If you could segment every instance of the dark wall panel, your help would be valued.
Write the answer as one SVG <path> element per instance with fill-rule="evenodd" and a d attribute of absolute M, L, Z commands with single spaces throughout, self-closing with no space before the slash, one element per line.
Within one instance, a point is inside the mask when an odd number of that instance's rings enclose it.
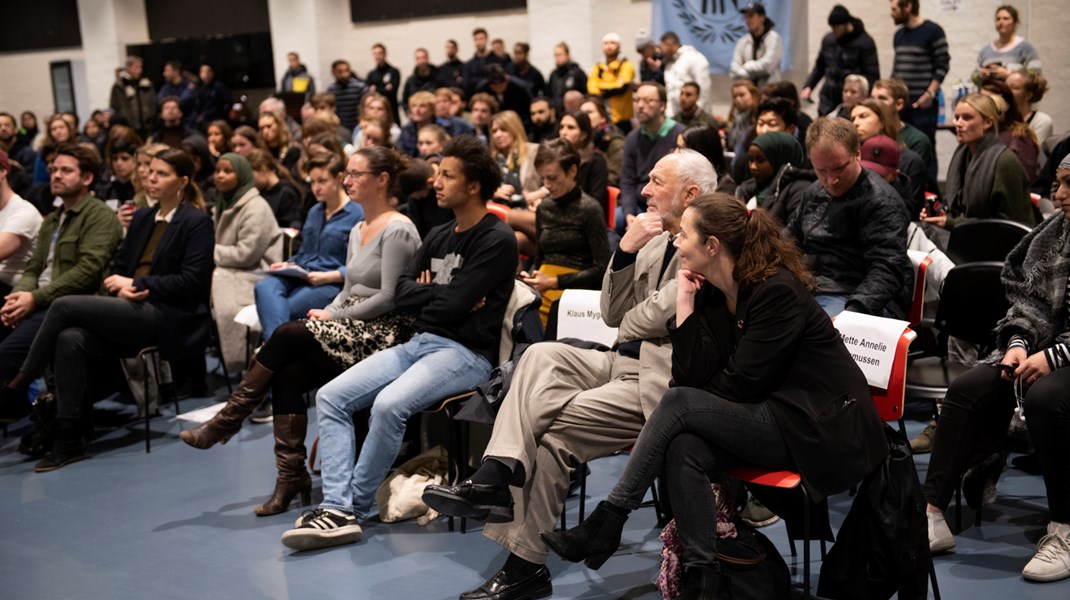
<path fill-rule="evenodd" d="M 145 0 L 147 19 L 150 39 L 154 41 L 169 39 L 191 38 L 268 32 L 270 28 L 269 24 L 267 0 Z"/>
<path fill-rule="evenodd" d="M 526 0 L 399 0 L 383 2 L 382 0 L 350 0 L 352 22 L 356 23 L 373 21 L 407 19 L 446 15 L 494 11 L 526 7 Z"/>
<path fill-rule="evenodd" d="M 30 1 L 6 1 L 2 3 L 2 15 L 0 21 L 3 25 L 0 37 L 0 52 L 30 51 L 55 48 L 78 47 L 82 45 L 80 34 L 77 0 L 34 0 Z"/>

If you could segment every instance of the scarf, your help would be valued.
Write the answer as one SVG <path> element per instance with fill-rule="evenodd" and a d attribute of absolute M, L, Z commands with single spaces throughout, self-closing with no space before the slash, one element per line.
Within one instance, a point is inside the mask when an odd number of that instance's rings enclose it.
<path fill-rule="evenodd" d="M 998 157 L 1006 148 L 993 129 L 978 142 L 972 157 L 966 144 L 960 144 L 953 154 L 948 170 L 945 196 L 947 200 L 948 214 L 953 217 L 968 216 L 972 208 L 987 205 L 991 194 L 994 182 L 993 174 Z"/>
<path fill-rule="evenodd" d="M 218 191 L 216 203 L 216 210 L 218 216 L 226 210 L 232 207 L 236 202 L 240 198 L 254 186 L 253 172 L 250 163 L 241 155 L 234 153 L 226 153 L 219 157 L 219 161 L 228 160 L 233 167 L 237 176 L 237 185 L 235 189 L 229 192 Z"/>
<path fill-rule="evenodd" d="M 790 134 L 782 132 L 768 132 L 755 138 L 751 144 L 759 148 L 771 164 L 774 177 L 764 184 L 762 188 L 757 190 L 756 195 L 761 206 L 773 182 L 786 165 L 802 166 L 804 159 L 804 153 L 802 147 L 796 138 Z"/>

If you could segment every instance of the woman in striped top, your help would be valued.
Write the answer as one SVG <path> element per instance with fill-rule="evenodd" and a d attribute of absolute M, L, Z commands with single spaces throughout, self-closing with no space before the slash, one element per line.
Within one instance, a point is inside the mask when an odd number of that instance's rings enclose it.
<path fill-rule="evenodd" d="M 1063 159 L 1057 172 L 1058 187 L 1054 197 L 1061 210 L 1030 232 L 1006 258 L 1002 278 L 1010 308 L 997 327 L 999 349 L 952 383 L 945 398 L 925 485 L 930 546 L 934 553 L 953 549 L 956 543 L 942 515 L 965 470 L 981 457 L 990 456 L 975 467 L 977 486 L 963 482 L 964 493 L 981 502 L 994 500 L 996 479 L 1005 468 L 1006 456 L 997 450 L 1015 411 L 1015 398 L 1019 398 L 1019 417 L 1028 416 L 1028 429 L 1039 460 L 1047 492 L 1050 517 L 1046 535 L 1039 542 L 1036 553 L 1023 571 L 1023 577 L 1032 581 L 1056 581 L 1070 576 L 1070 449 L 1070 333 L 1068 287 L 1070 283 L 1070 156 Z"/>

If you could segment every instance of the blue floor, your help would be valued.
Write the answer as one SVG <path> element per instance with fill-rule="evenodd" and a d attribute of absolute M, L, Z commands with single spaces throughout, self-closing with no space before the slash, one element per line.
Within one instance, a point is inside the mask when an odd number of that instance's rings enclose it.
<path fill-rule="evenodd" d="M 26 422 L 10 427 L 9 437 L 0 441 L 0 599 L 234 599 L 388 598 L 449 599 L 479 584 L 500 566 L 506 554 L 476 531 L 449 533 L 445 518 L 422 528 L 412 522 L 388 525 L 374 522 L 365 527 L 364 540 L 353 546 L 295 554 L 279 544 L 279 536 L 300 513 L 296 506 L 287 513 L 258 519 L 251 510 L 271 493 L 274 474 L 270 425 L 248 425 L 226 445 L 207 451 L 192 450 L 177 439 L 179 430 L 191 426 L 172 419 L 167 411 L 153 422 L 153 451 L 146 455 L 139 422 L 117 427 L 92 444 L 90 459 L 47 474 L 33 474 L 33 461 L 15 452 L 19 436 L 27 430 Z M 1042 480 L 1011 468 L 1000 482 L 998 503 L 986 509 L 983 526 L 962 532 L 955 553 L 936 559 L 943 599 L 1016 598 L 1064 600 L 1070 597 L 1070 581 L 1039 585 L 1025 583 L 1019 575 L 1046 523 Z M 621 551 L 598 571 L 552 559 L 555 598 L 620 598 L 653 600 L 660 597 L 652 583 L 659 570 L 660 546 L 652 509 L 640 509 L 628 522 Z M 624 466 L 623 456 L 592 462 L 587 510 L 607 492 Z M 790 557 L 782 523 L 763 530 L 785 554 L 796 582 L 801 583 L 801 564 Z M 837 527 L 852 501 L 846 494 L 832 498 L 833 519 Z M 222 399 L 218 397 L 183 401 L 184 411 Z M 575 523 L 578 503 L 573 497 L 567 505 L 570 523 Z M 918 432 L 924 423 L 909 422 L 910 433 Z M 927 456 L 917 457 L 923 478 Z M 814 582 L 820 563 L 814 562 Z"/>

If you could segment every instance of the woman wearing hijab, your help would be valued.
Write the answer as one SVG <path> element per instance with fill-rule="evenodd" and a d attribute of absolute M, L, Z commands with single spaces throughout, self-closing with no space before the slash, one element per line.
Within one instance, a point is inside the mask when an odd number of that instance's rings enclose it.
<path fill-rule="evenodd" d="M 803 168 L 806 162 L 803 148 L 793 135 L 782 132 L 768 132 L 756 137 L 748 148 L 750 178 L 743 182 L 736 190 L 736 197 L 747 203 L 748 208 L 760 207 L 767 210 L 781 222 L 785 222 L 800 200 L 803 192 L 816 178 L 812 170 Z"/>
<path fill-rule="evenodd" d="M 245 328 L 233 319 L 242 308 L 254 303 L 254 286 L 263 276 L 255 272 L 282 260 L 281 232 L 271 208 L 258 192 L 254 184 L 252 167 L 245 158 L 235 153 L 226 153 L 217 160 L 214 180 L 217 191 L 213 217 L 216 225 L 214 258 L 216 266 L 212 282 L 212 304 L 221 344 L 222 357 L 230 373 L 240 370 L 245 361 Z"/>

